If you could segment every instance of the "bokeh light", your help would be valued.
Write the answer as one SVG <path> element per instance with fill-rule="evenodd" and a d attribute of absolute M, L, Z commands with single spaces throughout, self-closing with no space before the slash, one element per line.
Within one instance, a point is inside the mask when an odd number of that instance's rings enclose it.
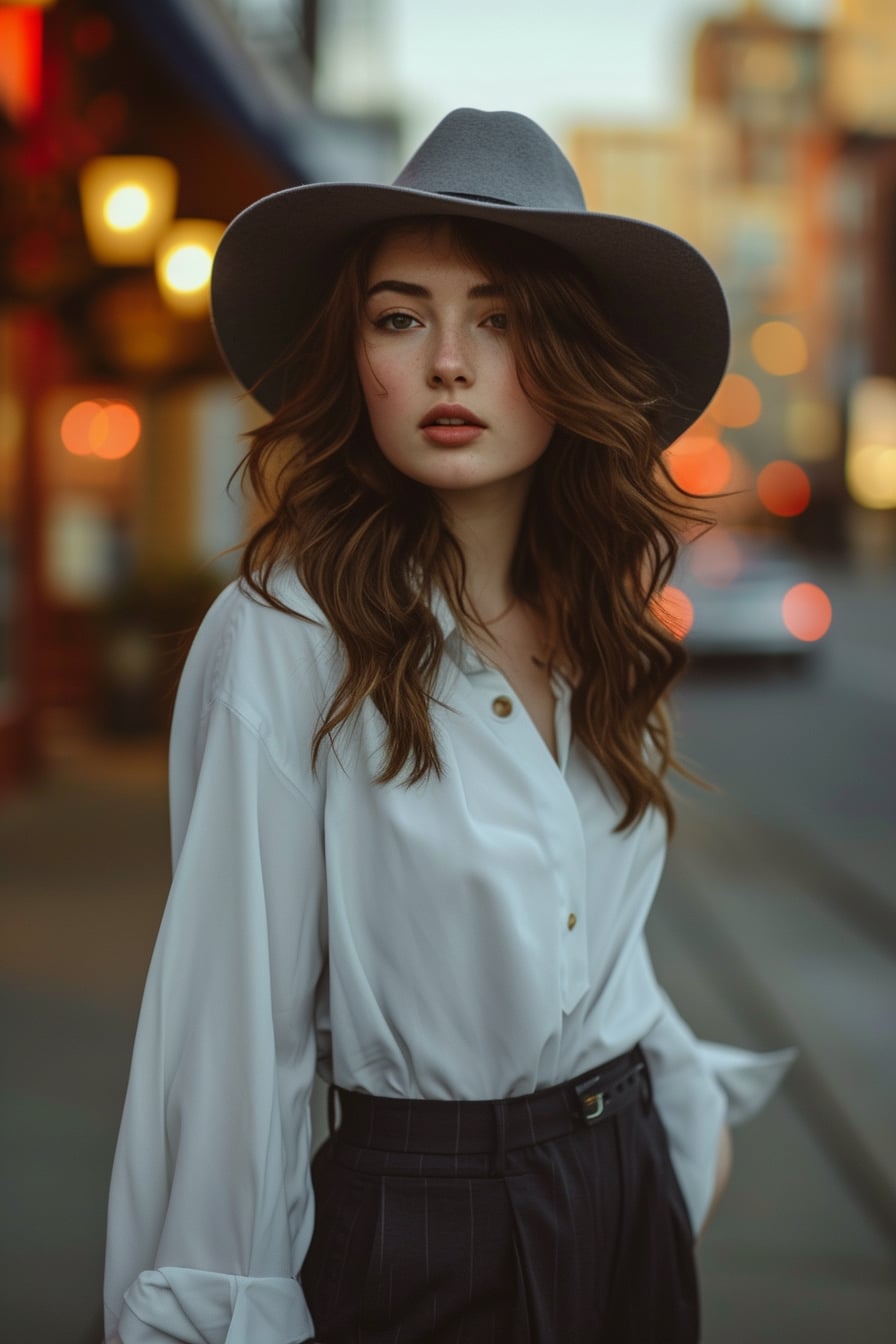
<path fill-rule="evenodd" d="M 667 585 L 653 600 L 652 609 L 657 618 L 675 638 L 682 640 L 693 626 L 694 610 L 691 601 L 683 591 L 671 585 Z"/>
<path fill-rule="evenodd" d="M 846 463 L 846 480 L 849 491 L 855 501 L 866 508 L 877 509 L 896 508 L 896 445 L 887 444 L 865 443 L 848 453 Z"/>
<path fill-rule="evenodd" d="M 707 410 L 707 414 L 721 426 L 736 428 L 748 427 L 759 419 L 762 408 L 762 400 L 758 389 L 752 380 L 743 375 L 732 373 L 726 375 Z"/>
<path fill-rule="evenodd" d="M 156 254 L 156 274 L 159 290 L 166 304 L 179 315 L 189 318 L 206 317 L 209 303 L 209 285 L 213 259 L 225 227 L 221 221 L 201 219 L 181 219 L 175 221 L 159 243 Z"/>
<path fill-rule="evenodd" d="M 804 334 L 793 324 L 782 321 L 770 321 L 760 325 L 753 333 L 751 340 L 751 349 L 754 357 L 761 368 L 772 375 L 785 376 L 801 372 L 808 365 L 808 350 Z"/>
<path fill-rule="evenodd" d="M 805 642 L 814 642 L 820 639 L 827 633 L 832 621 L 832 605 L 826 593 L 817 585 L 810 583 L 801 583 L 792 587 L 782 600 L 782 615 L 786 628 L 796 638 Z"/>
<path fill-rule="evenodd" d="M 768 464 L 758 474 L 756 488 L 760 501 L 769 512 L 779 517 L 794 517 L 805 511 L 811 499 L 811 485 L 807 474 L 797 463 L 781 459 Z"/>
<path fill-rule="evenodd" d="M 832 403 L 808 398 L 792 398 L 786 408 L 786 430 L 788 447 L 794 457 L 807 461 L 825 461 L 836 457 L 840 442 L 840 419 L 837 409 Z"/>
<path fill-rule="evenodd" d="M 76 404 L 68 410 L 61 421 L 60 430 L 61 439 L 67 451 L 76 456 L 95 456 L 109 460 L 121 458 L 131 452 L 139 441 L 142 427 L 138 413 L 129 403 L 117 401 L 87 400 Z"/>
<path fill-rule="evenodd" d="M 211 273 L 212 255 L 207 249 L 195 244 L 186 244 L 169 253 L 164 262 L 164 275 L 166 283 L 179 293 L 191 293 L 200 289 L 207 284 Z"/>
<path fill-rule="evenodd" d="M 100 155 L 84 162 L 78 174 L 84 227 L 92 255 L 102 265 L 138 266 L 147 264 L 154 258 L 156 245 L 173 218 L 176 202 L 178 174 L 174 164 L 162 157 L 149 155 Z"/>
<path fill-rule="evenodd" d="M 144 187 L 137 183 L 124 183 L 109 194 L 103 205 L 103 217 L 108 226 L 114 230 L 123 232 L 138 228 L 145 222 L 151 207 L 150 196 Z"/>
<path fill-rule="evenodd" d="M 686 434 L 666 449 L 666 463 L 672 479 L 679 488 L 694 495 L 705 496 L 720 492 L 728 485 L 732 474 L 732 460 L 728 449 L 716 437 Z"/>

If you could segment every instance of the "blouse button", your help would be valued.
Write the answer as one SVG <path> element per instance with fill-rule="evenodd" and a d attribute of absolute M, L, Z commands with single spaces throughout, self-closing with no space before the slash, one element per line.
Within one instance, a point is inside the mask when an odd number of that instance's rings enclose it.
<path fill-rule="evenodd" d="M 570 913 L 567 923 L 569 930 L 573 930 L 577 922 L 577 918 L 575 913 Z"/>
<path fill-rule="evenodd" d="M 501 695 L 494 698 L 492 702 L 492 710 L 495 715 L 500 718 L 506 718 L 512 713 L 513 707 L 513 703 L 509 697 Z"/>

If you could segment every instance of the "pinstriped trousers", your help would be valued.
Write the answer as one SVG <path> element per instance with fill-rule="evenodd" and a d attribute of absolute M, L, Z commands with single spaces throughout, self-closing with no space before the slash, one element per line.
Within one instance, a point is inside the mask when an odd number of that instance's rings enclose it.
<path fill-rule="evenodd" d="M 315 1232 L 300 1277 L 315 1323 L 315 1338 L 327 1344 L 620 1344 L 695 1344 L 699 1337 L 699 1306 L 692 1233 L 684 1201 L 672 1168 L 664 1129 L 648 1096 L 607 1119 L 536 1144 L 489 1153 L 409 1152 L 352 1145 L 333 1132 L 311 1164 L 316 1204 Z M 435 1103 L 411 1102 L 418 1112 Z"/>

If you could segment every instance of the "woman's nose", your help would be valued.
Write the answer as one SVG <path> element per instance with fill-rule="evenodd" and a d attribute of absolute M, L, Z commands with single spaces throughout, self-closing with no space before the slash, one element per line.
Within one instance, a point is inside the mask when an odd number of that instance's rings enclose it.
<path fill-rule="evenodd" d="M 455 330 L 444 330 L 435 335 L 431 352 L 428 378 L 429 386 L 436 387 L 450 385 L 469 385 L 474 381 L 473 361 L 469 350 L 460 333 Z"/>

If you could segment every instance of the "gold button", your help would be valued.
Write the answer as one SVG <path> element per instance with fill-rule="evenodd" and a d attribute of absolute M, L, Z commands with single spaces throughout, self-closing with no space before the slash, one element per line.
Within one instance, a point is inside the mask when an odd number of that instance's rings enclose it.
<path fill-rule="evenodd" d="M 567 922 L 569 930 L 573 930 L 577 922 L 577 918 L 575 913 L 570 913 L 569 917 Z"/>
<path fill-rule="evenodd" d="M 507 718 L 512 712 L 513 708 L 513 704 L 510 698 L 502 695 L 495 698 L 492 702 L 492 709 L 494 714 L 500 718 Z"/>

